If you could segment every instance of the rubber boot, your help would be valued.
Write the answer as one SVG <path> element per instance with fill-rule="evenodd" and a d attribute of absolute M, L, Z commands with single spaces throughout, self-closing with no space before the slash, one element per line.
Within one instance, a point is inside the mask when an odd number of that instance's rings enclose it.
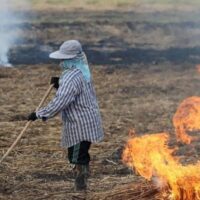
<path fill-rule="evenodd" d="M 76 165 L 75 170 L 75 190 L 77 191 L 86 190 L 87 188 L 87 180 L 89 176 L 89 165 Z"/>

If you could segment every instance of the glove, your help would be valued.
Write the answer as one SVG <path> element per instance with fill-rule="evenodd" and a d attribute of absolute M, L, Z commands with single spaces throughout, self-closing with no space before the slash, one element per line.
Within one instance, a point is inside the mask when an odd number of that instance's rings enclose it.
<path fill-rule="evenodd" d="M 35 112 L 32 112 L 28 117 L 28 121 L 36 121 L 34 120 L 38 119 Z"/>
<path fill-rule="evenodd" d="M 58 89 L 59 87 L 59 77 L 51 77 L 50 85 L 51 84 L 53 84 L 54 88 Z"/>

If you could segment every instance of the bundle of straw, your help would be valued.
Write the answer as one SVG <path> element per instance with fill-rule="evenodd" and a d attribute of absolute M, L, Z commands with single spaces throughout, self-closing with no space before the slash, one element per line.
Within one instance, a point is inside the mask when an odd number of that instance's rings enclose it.
<path fill-rule="evenodd" d="M 135 184 L 129 184 L 125 186 L 121 187 L 117 187 L 110 191 L 102 193 L 97 193 L 91 196 L 90 200 L 119 200 L 123 199 L 130 200 L 163 200 L 163 196 L 162 198 L 161 195 L 159 191 L 156 187 L 149 183 L 139 183 Z"/>

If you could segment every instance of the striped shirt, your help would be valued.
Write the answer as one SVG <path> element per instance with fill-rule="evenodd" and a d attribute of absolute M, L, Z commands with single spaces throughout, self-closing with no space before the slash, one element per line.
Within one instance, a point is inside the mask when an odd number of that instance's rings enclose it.
<path fill-rule="evenodd" d="M 78 68 L 73 68 L 66 71 L 60 79 L 59 87 L 57 91 L 56 95 L 52 101 L 45 107 L 39 110 L 36 114 L 39 118 L 45 117 L 46 119 L 51 118 L 61 112 L 63 124 L 63 130 L 61 142 L 61 146 L 67 148 L 79 143 L 82 141 L 97 142 L 103 139 L 103 132 L 101 118 L 96 97 L 94 89 L 91 81 L 87 82 L 84 78 L 82 73 Z"/>

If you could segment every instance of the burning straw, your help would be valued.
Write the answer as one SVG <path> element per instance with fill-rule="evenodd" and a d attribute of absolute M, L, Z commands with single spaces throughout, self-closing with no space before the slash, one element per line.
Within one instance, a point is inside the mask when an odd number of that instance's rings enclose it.
<path fill-rule="evenodd" d="M 155 184 L 159 187 L 163 194 L 167 191 L 170 191 L 169 199 L 176 200 L 200 200 L 200 176 L 199 172 L 200 164 L 183 166 L 172 154 L 175 149 L 169 149 L 167 143 L 170 136 L 166 133 L 161 133 L 159 134 L 145 135 L 141 137 L 135 137 L 129 140 L 125 149 L 123 153 L 123 160 L 129 167 L 133 168 L 143 177 L 148 180 L 156 180 Z"/>
<path fill-rule="evenodd" d="M 186 144 L 190 144 L 195 138 L 187 134 L 187 131 L 191 131 L 200 130 L 200 97 L 196 96 L 194 96 L 186 99 L 181 103 L 176 112 L 173 118 L 173 123 L 175 128 L 176 134 L 178 140 L 181 141 Z"/>

